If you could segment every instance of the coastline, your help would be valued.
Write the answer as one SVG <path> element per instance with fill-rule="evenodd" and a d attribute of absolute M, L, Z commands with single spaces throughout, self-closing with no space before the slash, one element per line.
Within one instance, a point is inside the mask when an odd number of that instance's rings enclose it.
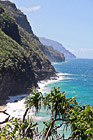
<path fill-rule="evenodd" d="M 16 95 L 18 96 L 14 96 L 8 97 L 11 99 L 6 101 L 9 102 L 6 105 L 7 112 L 9 113 L 11 117 L 15 117 L 16 119 L 16 117 L 20 119 L 22 119 L 25 111 L 25 106 L 24 101 L 25 103 L 25 98 L 22 99 L 22 95 Z M 54 83 L 56 87 L 56 82 L 60 81 L 64 79 L 64 74 L 68 75 L 65 73 L 57 73 L 55 77 L 51 77 L 50 79 L 46 79 L 39 82 L 38 81 L 38 85 L 37 89 L 44 94 L 45 93 L 46 93 L 50 92 L 51 88 L 50 89 L 48 85 Z M 32 120 L 36 122 L 38 122 L 39 125 L 38 126 L 40 131 L 42 131 L 42 129 L 44 126 L 43 121 L 48 121 L 50 119 L 50 115 L 49 112 L 48 112 L 44 110 L 40 110 L 38 115 L 36 117 L 34 110 L 30 110 L 29 115 L 30 117 L 31 115 Z M 2 120 L 7 117 L 2 114 L 0 117 L 0 120 Z M 67 139 L 69 136 L 69 132 L 68 130 L 66 137 Z M 61 129 L 58 130 L 61 135 Z M 16 98 L 16 97 L 20 99 L 22 100 L 18 100 Z M 15 98 L 17 101 L 17 102 L 15 102 Z"/>
<path fill-rule="evenodd" d="M 18 110 L 17 106 L 18 108 L 22 102 L 23 106 L 24 106 L 24 103 L 23 103 L 26 96 L 29 96 L 29 94 L 18 94 L 20 95 L 13 96 L 9 96 L 7 100 L 5 100 L 5 104 L 0 105 L 0 110 L 7 109 L 8 112 L 8 109 L 10 113 L 10 108 L 14 110 L 15 112 L 16 108 Z M 66 74 L 67 75 L 66 73 L 61 73 L 57 72 L 55 77 L 50 77 L 50 79 L 47 79 L 39 81 L 37 84 L 38 85 L 37 88 L 39 91 L 40 92 L 42 92 L 42 94 L 50 92 L 51 88 L 48 87 L 49 84 L 55 83 L 64 79 L 64 75 Z M 22 108 L 22 105 L 21 106 Z M 13 107 L 14 106 L 16 107 Z"/>
<path fill-rule="evenodd" d="M 7 107 L 8 102 L 9 103 L 13 103 L 17 102 L 21 100 L 25 97 L 29 95 L 28 93 L 26 94 L 18 94 L 13 96 L 9 96 L 7 97 L 9 98 L 0 100 L 0 110 L 6 107 Z M 56 72 L 56 75 L 52 77 L 52 76 L 49 78 L 48 79 L 46 78 L 43 80 L 37 82 L 37 87 L 35 87 L 39 90 L 43 87 L 41 86 L 43 82 L 43 86 L 44 86 L 48 84 L 58 80 L 59 78 L 58 74 L 60 73 Z"/>
<path fill-rule="evenodd" d="M 30 95 L 28 94 L 22 94 L 14 96 L 9 96 L 7 100 L 5 100 L 6 104 L 2 104 L 0 107 L 0 110 L 4 110 L 7 109 L 7 112 L 11 115 L 9 116 L 15 117 L 22 118 L 25 111 L 25 106 L 24 101 L 25 103 L 25 97 Z M 54 77 L 50 77 L 50 79 L 47 79 L 40 81 L 37 83 L 38 85 L 37 89 L 41 92 L 44 93 L 45 93 L 45 88 L 47 88 L 47 85 L 51 83 L 56 82 L 60 80 L 61 80 L 60 75 L 60 73 L 56 73 L 56 76 Z M 41 121 L 43 118 L 42 116 L 38 116 L 40 117 L 36 116 L 36 118 L 34 114 L 31 110 L 30 114 L 35 121 Z M 44 116 L 44 121 L 45 120 L 49 120 L 49 117 L 48 116 Z M 0 115 L 0 120 L 4 119 L 3 118 L 3 115 Z M 44 89 L 44 92 L 43 91 Z"/>
<path fill-rule="evenodd" d="M 51 90 L 49 89 L 48 88 L 48 84 L 55 83 L 63 79 L 63 77 L 59 75 L 61 75 L 61 73 L 57 72 L 56 75 L 56 77 L 51 77 L 51 78 L 47 80 L 43 80 L 38 82 L 38 88 L 37 89 L 44 94 L 45 92 L 49 92 Z"/>

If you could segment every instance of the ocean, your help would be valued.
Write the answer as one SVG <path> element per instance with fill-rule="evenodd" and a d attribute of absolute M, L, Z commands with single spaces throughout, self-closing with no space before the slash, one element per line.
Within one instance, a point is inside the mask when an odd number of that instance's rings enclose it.
<path fill-rule="evenodd" d="M 82 105 L 93 105 L 93 59 L 69 59 L 64 62 L 52 63 L 55 68 L 55 69 L 58 73 L 58 75 L 59 77 L 54 79 L 54 78 L 50 80 L 44 81 L 39 82 L 38 84 L 40 88 L 40 91 L 44 94 L 50 91 L 52 87 L 57 86 L 55 87 L 60 87 L 60 91 L 65 91 L 66 97 L 70 97 L 78 95 L 77 96 L 77 101 Z M 25 111 L 24 98 L 22 99 L 20 98 L 27 96 L 25 95 L 19 95 L 17 96 L 13 96 L 9 98 L 11 99 L 7 101 L 7 112 L 12 116 L 22 118 L 23 115 Z M 43 126 L 43 125 L 42 121 L 49 120 L 50 117 L 49 112 L 47 112 L 42 109 L 37 116 L 35 116 L 34 112 L 31 111 L 30 114 L 31 115 L 33 120 L 39 123 L 39 130 L 42 130 Z M 13 101 L 16 99 L 20 100 L 17 103 Z M 3 117 L 4 120 L 4 115 L 0 116 L 0 121 Z M 68 137 L 70 132 L 69 130 L 66 136 Z"/>
<path fill-rule="evenodd" d="M 60 73 L 58 73 L 59 78 L 56 80 L 50 80 L 46 83 L 43 82 L 39 83 L 39 86 L 42 87 L 41 90 L 41 92 L 46 93 L 50 91 L 52 87 L 57 86 L 55 87 L 60 87 L 60 92 L 65 91 L 65 94 L 67 98 L 71 97 L 76 96 L 77 100 L 76 98 L 77 102 L 81 105 L 89 105 L 93 106 L 93 59 L 69 59 L 65 61 L 67 62 L 52 63 L 55 68 L 56 71 Z M 66 133 L 65 131 L 65 138 L 68 138 L 70 134 L 70 127 Z M 58 133 L 62 133 L 62 132 L 61 128 L 59 131 L 61 131 Z"/>
<path fill-rule="evenodd" d="M 60 88 L 61 91 L 65 91 L 66 95 L 68 98 L 73 96 L 77 95 L 77 101 L 80 102 L 81 105 L 93 105 L 93 59 L 70 59 L 68 60 L 64 63 L 54 63 L 53 66 L 55 67 L 56 71 L 60 73 L 60 79 L 62 76 L 62 80 L 58 81 L 59 82 L 49 84 L 48 86 L 51 87 L 55 86 L 55 85 Z"/>

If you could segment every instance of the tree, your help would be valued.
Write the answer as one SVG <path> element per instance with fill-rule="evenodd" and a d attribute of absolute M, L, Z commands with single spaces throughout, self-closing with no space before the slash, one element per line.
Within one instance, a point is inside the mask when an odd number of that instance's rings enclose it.
<path fill-rule="evenodd" d="M 32 91 L 28 97 L 26 97 L 26 101 L 25 102 L 27 107 L 25 112 L 23 116 L 23 122 L 21 119 L 20 124 L 18 119 L 15 120 L 17 121 L 12 121 L 11 123 L 13 126 L 10 132 L 11 125 L 9 126 L 6 125 L 0 132 L 0 136 L 7 137 L 6 135 L 6 131 L 8 135 L 11 139 L 11 135 L 15 140 L 15 137 L 20 138 L 20 139 L 23 138 L 25 139 L 23 140 L 40 139 L 40 138 L 45 140 L 52 139 L 57 140 L 61 139 L 65 140 L 67 139 L 64 139 L 64 131 L 60 136 L 57 132 L 57 129 L 60 128 L 64 130 L 64 129 L 68 129 L 68 126 L 70 126 L 71 130 L 71 135 L 67 140 L 71 140 L 69 139 L 76 140 L 91 140 L 91 139 L 93 136 L 93 107 L 91 106 L 82 106 L 77 103 L 75 97 L 67 98 L 66 99 L 65 92 L 60 92 L 60 89 L 55 87 L 45 96 L 43 96 L 41 92 L 40 92 L 34 88 L 33 87 Z M 39 133 L 36 130 L 37 122 L 35 125 L 30 119 L 28 115 L 27 119 L 25 118 L 29 109 L 30 109 L 33 107 L 35 107 L 36 112 L 38 112 L 41 106 L 41 102 L 42 103 L 45 109 L 49 110 L 51 117 L 49 121 L 47 121 L 43 122 L 45 126 L 46 127 L 42 130 L 44 131 Z M 20 136 L 18 132 L 18 130 L 20 132 Z M 59 126 L 58 123 L 56 122 L 60 122 Z"/>
<path fill-rule="evenodd" d="M 35 107 L 36 111 L 37 113 L 38 111 L 41 107 L 41 103 L 42 97 L 43 99 L 42 93 L 35 89 L 35 87 L 33 87 L 32 91 L 31 91 L 29 96 L 25 98 L 26 107 L 30 109 L 33 107 Z"/>

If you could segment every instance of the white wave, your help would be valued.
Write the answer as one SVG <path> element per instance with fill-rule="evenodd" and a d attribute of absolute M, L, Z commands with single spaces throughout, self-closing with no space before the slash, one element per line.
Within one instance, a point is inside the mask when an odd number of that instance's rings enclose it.
<path fill-rule="evenodd" d="M 62 65 L 63 63 L 67 63 L 69 61 L 64 61 L 66 62 L 51 62 L 52 65 Z"/>
<path fill-rule="evenodd" d="M 25 97 L 29 94 L 22 94 L 22 95 L 10 96 L 9 95 L 9 99 L 5 101 L 8 103 L 9 101 L 10 103 L 13 102 L 17 101 L 18 99 L 18 101 L 21 100 L 23 100 L 21 99 Z"/>
<path fill-rule="evenodd" d="M 25 103 L 24 105 L 25 99 L 24 97 L 28 95 L 26 94 L 22 94 L 24 95 L 10 96 L 9 95 L 9 100 L 7 100 L 7 112 L 13 117 L 21 118 L 21 120 L 26 109 L 25 108 Z M 49 80 L 46 80 L 38 82 L 38 86 L 40 87 L 39 91 L 43 93 L 45 93 L 49 92 L 51 87 L 49 88 L 48 84 L 49 86 L 49 84 L 58 82 L 63 80 L 64 81 L 66 79 L 72 79 L 66 76 L 67 75 L 71 75 L 68 73 L 57 73 L 57 77 L 53 77 Z M 36 121 L 43 120 L 47 120 L 49 119 L 49 115 L 47 118 L 45 117 L 40 116 L 36 117 L 35 116 L 34 112 L 30 111 L 29 115 L 33 117 L 33 119 L 38 120 Z M 0 113 L 0 120 L 3 120 L 6 116 L 7 118 L 7 116 L 3 114 L 1 115 Z M 16 101 L 19 100 L 18 102 L 15 102 L 16 99 Z M 45 112 L 41 110 L 40 112 Z"/>
<path fill-rule="evenodd" d="M 58 73 L 58 76 L 63 76 L 66 75 L 64 76 L 69 75 L 73 75 L 69 73 Z"/>
<path fill-rule="evenodd" d="M 24 100 L 20 100 L 22 101 L 19 101 L 15 103 L 7 103 L 7 108 L 6 106 L 7 112 L 11 117 L 15 117 L 22 118 L 22 116 L 24 113 L 25 109 Z M 0 120 L 2 120 L 8 117 L 7 116 L 6 114 L 5 116 L 2 112 L 0 115 Z"/>
<path fill-rule="evenodd" d="M 67 80 L 73 79 L 75 78 L 67 77 L 68 76 L 73 74 L 65 73 L 57 73 L 57 77 L 53 77 L 49 80 L 45 80 L 38 82 L 39 89 L 38 90 L 43 93 L 45 93 L 49 92 L 51 88 L 50 89 L 48 85 L 54 83 L 58 83 L 56 82 Z"/>
<path fill-rule="evenodd" d="M 53 64 L 59 65 L 65 62 L 53 62 L 50 64 L 55 65 Z"/>
<path fill-rule="evenodd" d="M 39 89 L 38 90 L 43 93 L 50 91 L 49 90 L 49 89 L 48 85 L 52 83 L 55 83 L 64 79 L 63 78 L 62 76 L 58 76 L 59 74 L 58 72 L 57 77 L 51 77 L 51 79 L 49 80 L 45 80 L 38 82 Z"/>

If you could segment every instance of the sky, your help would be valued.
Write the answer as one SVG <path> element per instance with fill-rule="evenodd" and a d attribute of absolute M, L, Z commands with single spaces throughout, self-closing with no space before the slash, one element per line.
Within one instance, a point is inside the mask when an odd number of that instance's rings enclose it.
<path fill-rule="evenodd" d="M 50 39 L 51 39 L 60 43 L 67 49 L 71 51 L 73 53 L 79 58 L 93 58 L 93 0 L 10 0 L 15 3 L 17 7 L 18 8 L 27 15 L 27 19 L 28 19 L 31 25 L 33 32 L 39 37 L 44 37 Z"/>

